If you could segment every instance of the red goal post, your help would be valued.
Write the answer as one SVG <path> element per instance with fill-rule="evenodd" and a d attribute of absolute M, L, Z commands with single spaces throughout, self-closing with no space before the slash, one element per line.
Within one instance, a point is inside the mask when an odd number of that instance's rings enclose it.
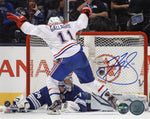
<path fill-rule="evenodd" d="M 103 83 L 108 84 L 119 85 L 123 86 L 124 85 L 130 88 L 132 88 L 133 87 L 129 85 L 139 81 L 139 78 L 137 81 L 136 79 L 143 75 L 141 82 L 143 81 L 144 82 L 143 89 L 141 88 L 136 90 L 143 90 L 143 94 L 147 96 L 148 96 L 148 58 L 147 60 L 148 55 L 148 51 L 147 47 L 148 43 L 147 42 L 148 40 L 146 34 L 142 32 L 82 32 L 79 38 L 79 41 L 83 47 L 91 64 L 93 71 L 97 73 L 98 74 L 95 74 L 98 80 L 99 80 Z M 34 42 L 31 43 L 32 38 L 28 34 L 26 41 L 26 63 L 27 67 L 26 82 L 26 95 L 29 95 L 31 91 L 30 92 L 31 85 L 30 81 L 31 75 L 30 76 L 31 70 L 30 72 L 31 66 L 31 53 L 33 53 L 31 49 L 30 49 L 34 43 Z M 129 78 L 135 77 L 135 81 L 131 81 L 124 83 L 125 82 L 120 82 L 118 77 L 127 77 L 126 81 L 127 79 L 132 80 Z M 136 59 L 135 64 L 134 63 L 130 64 L 131 59 L 128 57 L 135 55 L 137 56 L 133 57 Z M 110 76 L 114 79 L 109 79 L 110 75 L 114 75 L 112 69 L 115 69 L 116 67 L 117 71 L 115 72 L 117 76 L 116 77 Z M 96 68 L 100 64 L 95 62 L 99 62 L 99 60 L 102 60 L 103 64 L 98 71 L 98 69 L 93 69 Z M 108 66 L 108 61 L 107 62 L 104 60 L 108 59 L 110 64 L 110 61 L 115 60 L 115 63 Z M 100 72 L 102 67 L 103 68 L 108 71 L 106 71 L 102 76 Z M 118 58 L 125 56 L 127 57 L 124 61 L 124 62 L 119 60 Z M 137 67 L 137 62 L 139 62 L 138 64 L 140 67 L 140 69 L 136 69 Z M 118 50 L 123 51 L 122 54 L 119 54 Z M 113 90 L 120 90 L 119 87 L 115 89 Z M 126 62 L 126 66 L 122 63 Z M 108 85 L 108 88 L 112 86 Z M 134 88 L 138 85 L 137 83 Z M 92 40 L 90 42 L 90 39 L 94 39 Z M 138 54 L 139 52 L 139 56 L 138 58 Z M 133 73 L 133 75 L 131 74 L 129 73 Z M 117 65 L 114 64 L 117 63 Z M 122 73 L 125 72 L 125 74 Z M 127 75 L 130 74 L 130 76 Z M 136 52 L 131 52 L 134 51 Z M 133 67 L 135 66 L 136 68 Z M 133 92 L 134 93 L 137 91 Z"/>

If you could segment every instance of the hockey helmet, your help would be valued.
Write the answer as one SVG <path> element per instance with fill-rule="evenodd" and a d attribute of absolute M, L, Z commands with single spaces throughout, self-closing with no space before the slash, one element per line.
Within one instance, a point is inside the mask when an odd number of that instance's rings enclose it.
<path fill-rule="evenodd" d="M 73 90 L 73 86 L 72 77 L 73 76 L 69 75 L 64 79 L 64 81 L 59 82 L 58 85 L 59 86 L 64 88 L 65 90 L 65 92 L 63 93 L 70 92 Z"/>
<path fill-rule="evenodd" d="M 50 17 L 48 23 L 50 25 L 61 23 L 62 23 L 59 17 Z"/>

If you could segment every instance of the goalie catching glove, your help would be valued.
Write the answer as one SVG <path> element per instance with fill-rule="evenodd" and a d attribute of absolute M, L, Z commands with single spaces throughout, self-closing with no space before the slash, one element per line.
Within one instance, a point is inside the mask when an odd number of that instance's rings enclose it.
<path fill-rule="evenodd" d="M 72 101 L 66 101 L 66 102 L 62 104 L 62 106 L 61 111 L 64 112 L 71 112 L 71 113 L 75 112 L 79 112 L 80 110 L 80 108 L 78 104 Z"/>
<path fill-rule="evenodd" d="M 18 15 L 7 12 L 7 19 L 15 21 L 19 29 L 26 20 L 27 22 L 27 19 L 22 15 L 18 14 Z"/>

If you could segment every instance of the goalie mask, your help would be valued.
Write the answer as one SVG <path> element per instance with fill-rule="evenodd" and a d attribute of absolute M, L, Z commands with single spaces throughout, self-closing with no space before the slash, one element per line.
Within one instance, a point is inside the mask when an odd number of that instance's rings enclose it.
<path fill-rule="evenodd" d="M 64 79 L 64 81 L 58 83 L 58 87 L 59 86 L 65 89 L 66 90 L 62 93 L 65 94 L 67 92 L 71 92 L 73 89 L 72 77 L 73 76 L 69 75 Z"/>
<path fill-rule="evenodd" d="M 49 21 L 48 22 L 49 25 L 57 24 L 62 23 L 59 17 L 50 17 Z"/>

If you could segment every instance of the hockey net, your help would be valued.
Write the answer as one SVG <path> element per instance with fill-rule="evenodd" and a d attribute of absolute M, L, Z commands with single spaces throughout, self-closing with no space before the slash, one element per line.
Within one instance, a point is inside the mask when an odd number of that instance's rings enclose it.
<path fill-rule="evenodd" d="M 137 94 L 144 95 L 148 96 L 148 92 L 147 61 L 147 39 L 146 35 L 142 32 L 82 32 L 79 38 L 79 41 L 83 47 L 83 49 L 89 60 L 94 74 L 95 78 L 108 87 L 111 92 L 119 94 Z M 45 81 L 53 64 L 53 57 L 46 43 L 41 39 L 37 37 L 33 36 L 28 36 L 27 39 L 27 83 L 26 89 L 28 94 L 37 90 L 41 88 L 46 85 Z M 77 77 L 73 74 L 74 83 L 75 83 L 85 90 L 87 89 L 79 83 Z"/>

